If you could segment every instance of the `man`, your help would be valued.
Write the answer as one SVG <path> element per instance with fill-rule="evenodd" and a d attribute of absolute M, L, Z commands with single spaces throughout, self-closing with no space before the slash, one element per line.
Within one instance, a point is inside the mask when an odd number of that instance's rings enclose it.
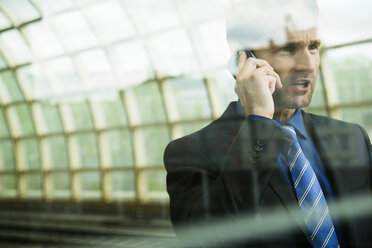
<path fill-rule="evenodd" d="M 227 19 L 227 38 L 232 51 L 232 59 L 230 64 L 234 64 L 236 51 L 239 50 L 237 67 L 232 66 L 231 70 L 236 79 L 235 91 L 239 98 L 239 102 L 232 102 L 220 118 L 198 132 L 171 142 L 165 150 L 164 161 L 167 171 L 167 187 L 170 198 L 171 219 L 177 235 L 182 239 L 189 240 L 191 246 L 209 246 L 228 247 L 366 247 L 372 246 L 371 231 L 371 215 L 360 215 L 357 208 L 341 208 L 334 204 L 355 195 L 362 195 L 370 205 L 372 155 L 370 142 L 366 133 L 360 126 L 304 112 L 301 108 L 309 106 L 315 87 L 319 64 L 319 45 L 315 25 L 316 9 L 312 1 L 254 1 L 244 2 L 233 8 Z M 254 38 L 248 28 L 254 29 Z M 268 2 L 278 5 L 269 7 Z M 244 52 L 248 48 L 254 53 Z M 264 28 L 270 24 L 270 31 Z"/>

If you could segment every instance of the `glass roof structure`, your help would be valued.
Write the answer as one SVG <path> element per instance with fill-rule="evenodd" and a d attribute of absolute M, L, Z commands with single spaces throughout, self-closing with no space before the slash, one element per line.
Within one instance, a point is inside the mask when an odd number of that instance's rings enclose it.
<path fill-rule="evenodd" d="M 229 102 L 237 99 L 234 90 L 234 80 L 226 68 L 229 52 L 225 39 L 224 12 L 237 0 L 57 0 L 0 0 L 0 196 L 2 200 L 13 199 L 65 200 L 82 201 L 87 199 L 107 202 L 124 201 L 141 203 L 152 202 L 168 202 L 165 185 L 165 172 L 162 161 L 164 148 L 169 141 L 197 130 L 219 117 Z M 320 76 L 312 105 L 306 110 L 361 124 L 372 136 L 372 37 L 371 16 L 368 12 L 372 7 L 368 1 L 337 1 L 337 6 L 330 0 L 319 0 L 323 44 Z"/>

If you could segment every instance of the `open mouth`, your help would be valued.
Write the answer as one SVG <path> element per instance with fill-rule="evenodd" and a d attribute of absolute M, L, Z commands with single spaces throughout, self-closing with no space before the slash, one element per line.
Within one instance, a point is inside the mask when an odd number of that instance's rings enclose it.
<path fill-rule="evenodd" d="M 299 81 L 297 81 L 293 84 L 298 87 L 305 88 L 309 86 L 309 81 L 301 80 Z"/>

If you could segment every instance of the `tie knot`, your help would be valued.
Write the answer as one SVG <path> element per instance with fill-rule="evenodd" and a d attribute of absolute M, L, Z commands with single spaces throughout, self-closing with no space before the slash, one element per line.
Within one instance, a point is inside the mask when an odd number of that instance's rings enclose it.
<path fill-rule="evenodd" d="M 286 125 L 282 125 L 282 129 L 284 134 L 284 137 L 291 140 L 293 142 L 297 142 L 297 137 L 296 132 L 293 126 Z"/>

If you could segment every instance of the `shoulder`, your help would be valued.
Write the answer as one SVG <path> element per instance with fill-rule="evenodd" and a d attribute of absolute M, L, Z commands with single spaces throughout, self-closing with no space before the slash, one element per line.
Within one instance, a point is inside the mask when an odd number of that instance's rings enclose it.
<path fill-rule="evenodd" d="M 193 133 L 174 140 L 169 143 L 164 154 L 165 159 L 169 157 L 174 157 L 175 154 L 181 154 L 184 156 L 187 154 L 194 154 L 197 152 L 201 154 L 205 154 L 205 156 L 210 158 L 210 154 L 213 152 L 218 158 L 218 149 L 222 153 L 229 148 L 228 146 L 238 131 L 244 119 L 243 117 L 239 116 L 235 109 L 236 102 L 231 102 L 220 118 L 213 121 L 203 128 Z"/>

